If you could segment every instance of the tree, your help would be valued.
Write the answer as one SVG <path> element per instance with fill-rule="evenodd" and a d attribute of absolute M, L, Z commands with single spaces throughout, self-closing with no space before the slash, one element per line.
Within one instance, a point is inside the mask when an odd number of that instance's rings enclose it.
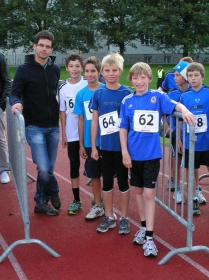
<path fill-rule="evenodd" d="M 184 0 L 178 1 L 175 0 L 171 1 L 162 0 L 154 4 L 151 0 L 151 5 L 147 5 L 143 10 L 143 15 L 141 19 L 141 23 L 144 27 L 144 34 L 145 34 L 152 38 L 152 43 L 154 48 L 163 52 L 168 51 L 172 53 L 182 53 L 182 56 L 186 56 L 201 52 L 208 52 L 209 40 L 209 4 L 207 0 L 197 1 Z"/>
<path fill-rule="evenodd" d="M 52 32 L 55 38 L 55 50 L 61 52 L 65 52 L 70 49 L 78 50 L 82 52 L 87 52 L 91 49 L 97 49 L 96 38 L 92 32 L 93 28 L 93 22 L 96 16 L 92 5 L 87 5 L 85 0 L 77 0 L 76 2 L 69 0 L 7 0 L 4 5 L 3 18 L 0 19 L 0 22 L 4 22 L 4 30 L 7 34 L 7 49 L 20 47 L 24 47 L 24 52 L 31 52 L 35 34 L 40 31 L 46 29 Z"/>
<path fill-rule="evenodd" d="M 141 29 L 142 27 L 140 21 L 140 12 L 143 7 L 143 1 L 133 0 L 95 0 L 94 2 L 99 12 L 99 17 L 95 23 L 96 29 L 101 33 L 101 37 L 105 38 L 107 41 L 107 45 L 114 45 L 119 47 L 120 53 L 123 57 L 127 45 L 137 48 L 133 42 L 135 40 L 140 40 L 140 34 L 142 33 Z"/>

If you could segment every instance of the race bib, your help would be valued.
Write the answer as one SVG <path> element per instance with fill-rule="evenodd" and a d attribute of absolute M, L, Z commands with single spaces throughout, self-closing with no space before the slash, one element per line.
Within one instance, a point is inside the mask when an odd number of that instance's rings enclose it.
<path fill-rule="evenodd" d="M 207 115 L 205 114 L 201 114 L 199 115 L 194 115 L 195 121 L 195 133 L 199 133 L 206 132 L 207 130 Z M 189 126 L 187 123 L 187 133 L 189 133 Z"/>
<path fill-rule="evenodd" d="M 66 101 L 67 113 L 69 114 L 73 113 L 74 109 L 75 99 L 75 97 L 66 97 Z"/>
<path fill-rule="evenodd" d="M 119 126 L 118 122 L 119 122 L 118 116 L 118 112 L 116 111 L 99 116 L 99 123 L 100 127 L 101 135 L 106 135 L 118 132 L 119 130 Z"/>
<path fill-rule="evenodd" d="M 88 109 L 89 103 L 91 101 L 85 101 L 84 103 L 84 107 L 87 121 L 88 120 L 92 120 L 93 110 L 89 108 Z"/>
<path fill-rule="evenodd" d="M 151 133 L 160 131 L 159 130 L 159 115 L 158 111 L 139 110 L 135 110 L 134 115 L 134 131 L 141 132 L 146 132 Z"/>

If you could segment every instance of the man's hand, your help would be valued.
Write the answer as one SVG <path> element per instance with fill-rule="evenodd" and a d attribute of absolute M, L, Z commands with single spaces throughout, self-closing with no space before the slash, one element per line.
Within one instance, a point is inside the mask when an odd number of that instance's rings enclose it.
<path fill-rule="evenodd" d="M 16 110 L 20 111 L 24 108 L 23 107 L 21 103 L 17 103 L 15 104 L 11 107 L 11 110 L 13 114 L 15 113 L 15 109 L 18 109 Z"/>

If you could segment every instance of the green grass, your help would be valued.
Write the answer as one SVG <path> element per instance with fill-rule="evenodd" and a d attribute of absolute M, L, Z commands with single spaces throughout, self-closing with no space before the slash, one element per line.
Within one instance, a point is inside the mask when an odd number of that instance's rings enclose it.
<path fill-rule="evenodd" d="M 131 86 L 130 82 L 127 79 L 128 74 L 129 70 L 132 65 L 125 65 L 124 70 L 120 78 L 120 83 L 129 86 Z M 158 64 L 151 64 L 150 66 L 152 70 L 153 74 L 153 79 L 151 83 L 150 84 L 149 88 L 154 89 L 156 89 L 157 81 L 156 73 L 157 73 Z M 61 80 L 67 79 L 69 76 L 67 71 L 66 71 L 64 66 L 61 66 Z M 204 84 L 209 85 L 209 75 L 207 75 L 208 72 L 209 74 L 209 66 L 208 64 L 203 66 L 205 67 L 206 76 L 204 80 Z M 166 74 L 167 71 L 172 70 L 175 65 L 167 64 L 161 64 Z M 10 75 L 11 78 L 13 79 L 16 67 L 9 67 Z"/>

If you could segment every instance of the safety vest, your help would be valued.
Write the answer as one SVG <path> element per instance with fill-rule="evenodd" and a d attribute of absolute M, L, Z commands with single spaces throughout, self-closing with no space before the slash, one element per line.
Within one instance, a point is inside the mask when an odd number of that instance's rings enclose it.
<path fill-rule="evenodd" d="M 159 70 L 158 71 L 158 78 L 162 78 L 163 73 L 163 69 Z"/>

